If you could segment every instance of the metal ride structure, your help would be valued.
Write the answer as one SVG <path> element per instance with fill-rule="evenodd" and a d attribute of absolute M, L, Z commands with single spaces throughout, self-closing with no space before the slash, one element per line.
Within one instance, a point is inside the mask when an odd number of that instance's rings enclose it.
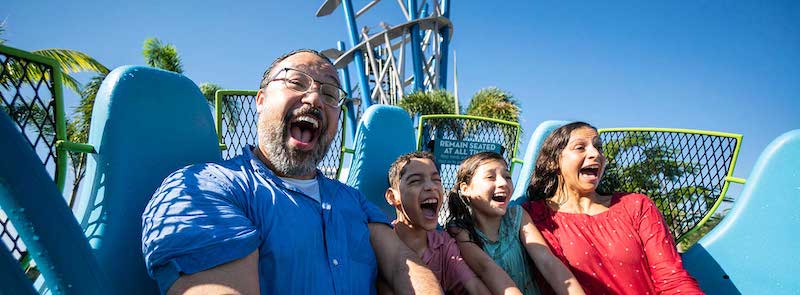
<path fill-rule="evenodd" d="M 334 60 L 334 65 L 338 69 L 343 86 L 351 97 L 346 104 L 350 126 L 354 126 L 360 114 L 373 104 L 383 104 L 396 105 L 406 93 L 447 88 L 447 75 L 449 44 L 453 31 L 453 24 L 449 21 L 450 9 L 450 0 L 419 1 L 415 0 L 397 1 L 400 11 L 404 15 L 407 22 L 394 26 L 390 26 L 382 22 L 377 26 L 384 30 L 372 34 L 366 27 L 359 29 L 357 19 L 381 1 L 373 0 L 354 13 L 352 0 L 326 0 L 316 13 L 317 18 L 332 14 L 341 4 L 349 35 L 350 43 L 348 48 L 342 41 L 337 42 L 337 48 L 325 50 L 321 52 Z M 351 82 L 351 74 L 356 82 L 355 87 Z M 352 63 L 354 71 L 349 69 Z"/>
<path fill-rule="evenodd" d="M 361 114 L 373 104 L 383 104 L 396 105 L 407 93 L 447 88 L 447 55 L 453 26 L 449 19 L 449 0 L 427 2 L 412 0 L 396 2 L 407 22 L 391 27 L 382 22 L 378 26 L 384 30 L 370 35 L 368 28 L 358 29 L 356 19 L 378 4 L 380 0 L 373 0 L 354 13 L 352 0 L 329 0 L 324 2 L 316 13 L 316 17 L 323 17 L 331 14 L 341 6 L 344 13 L 350 39 L 349 49 L 342 40 L 338 42 L 337 49 L 323 49 L 322 53 L 332 59 L 339 73 L 342 86 L 348 93 L 348 98 L 343 107 L 339 129 L 331 147 L 319 167 L 328 177 L 339 178 L 344 160 L 344 153 L 353 153 L 352 149 L 346 147 L 347 139 L 352 140 Z M 239 154 L 243 145 L 256 145 L 255 90 L 221 90 L 216 93 L 215 117 L 223 158 L 227 159 Z M 354 71 L 349 71 L 352 64 Z"/>

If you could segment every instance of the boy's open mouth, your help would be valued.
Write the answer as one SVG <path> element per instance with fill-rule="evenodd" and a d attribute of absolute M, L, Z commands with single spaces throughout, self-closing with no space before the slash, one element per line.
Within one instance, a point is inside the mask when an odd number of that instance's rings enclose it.
<path fill-rule="evenodd" d="M 439 201 L 435 198 L 430 198 L 422 201 L 420 204 L 421 211 L 424 217 L 427 218 L 432 219 L 436 219 L 438 214 L 438 207 Z"/>

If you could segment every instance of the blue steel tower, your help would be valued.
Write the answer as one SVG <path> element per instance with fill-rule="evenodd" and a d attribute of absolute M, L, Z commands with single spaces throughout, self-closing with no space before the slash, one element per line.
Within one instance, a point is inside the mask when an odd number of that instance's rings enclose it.
<path fill-rule="evenodd" d="M 330 15 L 341 6 L 343 11 L 350 39 L 349 47 L 339 40 L 337 49 L 324 50 L 323 54 L 333 59 L 343 84 L 351 98 L 346 105 L 348 109 L 348 125 L 354 126 L 357 115 L 373 104 L 397 104 L 405 94 L 413 92 L 447 88 L 447 67 L 449 42 L 453 32 L 452 24 L 449 19 L 450 0 L 420 0 L 396 1 L 407 22 L 393 26 L 381 22 L 377 27 L 381 28 L 381 32 L 371 33 L 366 29 L 358 30 L 357 18 L 378 4 L 379 0 L 370 1 L 355 13 L 351 0 L 326 0 L 316 13 L 318 17 Z M 357 85 L 351 83 L 351 73 Z M 350 70 L 351 63 L 355 69 Z"/>

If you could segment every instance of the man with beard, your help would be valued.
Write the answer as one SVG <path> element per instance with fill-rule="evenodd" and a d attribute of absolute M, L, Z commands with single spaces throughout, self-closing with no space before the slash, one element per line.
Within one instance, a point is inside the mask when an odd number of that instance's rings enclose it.
<path fill-rule="evenodd" d="M 412 251 L 401 242 L 391 228 L 388 218 L 358 191 L 326 176 L 315 168 L 326 152 L 337 130 L 337 122 L 344 94 L 331 61 L 314 50 L 298 50 L 277 58 L 265 72 L 256 99 L 258 115 L 258 147 L 245 147 L 242 155 L 223 162 L 193 165 L 174 172 L 161 184 L 143 213 L 143 251 L 148 272 L 158 283 L 162 293 L 177 294 L 258 294 L 374 294 L 378 269 L 384 280 L 390 283 L 396 293 L 441 293 L 436 279 Z"/>

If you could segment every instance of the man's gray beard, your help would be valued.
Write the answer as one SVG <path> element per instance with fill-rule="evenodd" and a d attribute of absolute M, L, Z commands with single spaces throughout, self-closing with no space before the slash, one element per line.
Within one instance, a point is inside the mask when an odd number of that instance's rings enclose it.
<path fill-rule="evenodd" d="M 259 143 L 267 154 L 263 155 L 269 160 L 277 174 L 284 176 L 303 176 L 315 173 L 317 164 L 322 161 L 329 147 L 331 139 L 325 131 L 327 126 L 320 126 L 322 129 L 320 137 L 312 150 L 306 151 L 291 149 L 286 145 L 289 136 L 286 123 L 277 121 L 267 123 L 263 121 L 258 130 Z"/>

